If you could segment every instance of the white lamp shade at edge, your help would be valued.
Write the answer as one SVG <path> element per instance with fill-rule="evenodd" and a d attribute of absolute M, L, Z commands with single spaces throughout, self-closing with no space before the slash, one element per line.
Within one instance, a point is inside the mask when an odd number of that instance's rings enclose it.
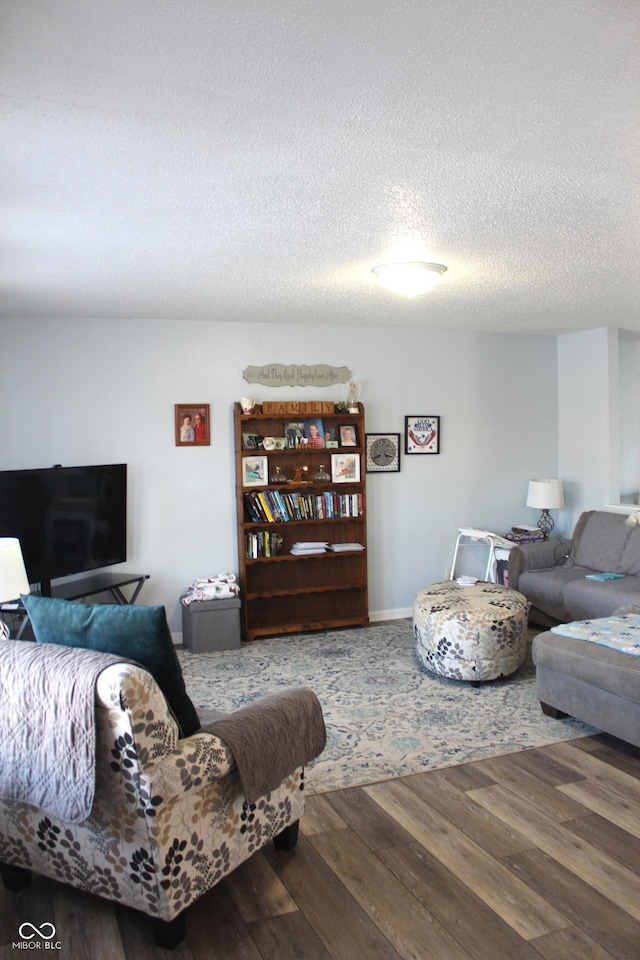
<path fill-rule="evenodd" d="M 16 538 L 6 537 L 0 539 L 0 603 L 17 600 L 21 594 L 27 594 L 31 591 L 25 567 L 19 540 Z"/>
<path fill-rule="evenodd" d="M 548 479 L 536 479 L 529 481 L 526 506 L 543 510 L 559 509 L 564 507 L 564 502 L 563 481 L 559 479 Z"/>

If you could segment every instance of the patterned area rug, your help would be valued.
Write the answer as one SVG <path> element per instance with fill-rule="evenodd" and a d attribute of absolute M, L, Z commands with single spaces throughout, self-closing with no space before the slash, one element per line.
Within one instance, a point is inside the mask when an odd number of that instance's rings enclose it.
<path fill-rule="evenodd" d="M 324 753 L 307 768 L 307 787 L 310 795 L 365 784 L 597 733 L 595 729 L 574 719 L 557 721 L 543 714 L 535 695 L 535 669 L 529 654 L 524 665 L 510 677 L 473 688 L 469 683 L 431 676 L 417 663 L 410 619 L 368 627 L 259 640 L 235 650 L 201 654 L 178 650 L 188 692 L 197 707 L 231 711 L 259 696 L 292 685 L 306 685 L 315 690 L 324 710 L 328 739 Z"/>

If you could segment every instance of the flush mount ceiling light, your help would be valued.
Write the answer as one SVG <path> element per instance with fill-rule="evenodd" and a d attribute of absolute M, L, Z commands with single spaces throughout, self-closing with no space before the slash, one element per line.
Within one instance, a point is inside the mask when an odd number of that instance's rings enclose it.
<path fill-rule="evenodd" d="M 374 267 L 372 271 L 386 288 L 410 299 L 427 292 L 433 288 L 447 268 L 440 264 L 417 261 L 386 264 Z"/>

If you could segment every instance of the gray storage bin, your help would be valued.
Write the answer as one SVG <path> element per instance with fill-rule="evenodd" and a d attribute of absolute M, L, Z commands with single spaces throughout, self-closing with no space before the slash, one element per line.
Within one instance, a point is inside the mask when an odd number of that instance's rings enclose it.
<path fill-rule="evenodd" d="M 182 607 L 183 645 L 192 652 L 199 653 L 240 648 L 241 644 L 240 613 L 241 598 L 236 597 L 228 599 L 221 599 L 206 601 L 195 601 Z"/>

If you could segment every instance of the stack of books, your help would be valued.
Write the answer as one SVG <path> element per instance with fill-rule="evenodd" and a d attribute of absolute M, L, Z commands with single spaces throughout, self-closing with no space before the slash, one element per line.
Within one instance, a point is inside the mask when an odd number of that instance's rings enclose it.
<path fill-rule="evenodd" d="M 360 551 L 364 550 L 364 546 L 362 544 L 355 542 L 348 542 L 346 543 L 339 543 L 329 544 L 329 550 L 336 552 L 356 551 Z"/>
<path fill-rule="evenodd" d="M 328 542 L 324 541 L 309 541 L 305 542 L 297 542 L 293 544 L 290 553 L 297 556 L 306 555 L 325 553 L 328 547 Z"/>

